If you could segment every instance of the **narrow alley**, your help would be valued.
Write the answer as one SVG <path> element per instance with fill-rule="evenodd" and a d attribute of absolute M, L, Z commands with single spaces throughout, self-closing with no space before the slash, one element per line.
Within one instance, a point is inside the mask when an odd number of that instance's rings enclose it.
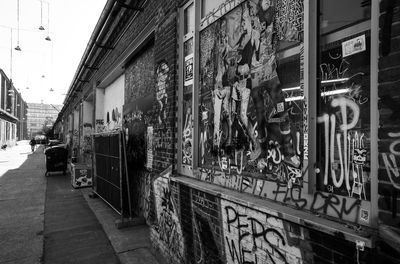
<path fill-rule="evenodd" d="M 46 167 L 45 162 L 44 147 L 40 146 L 32 153 L 30 147 L 26 141 L 20 141 L 18 145 L 0 152 L 0 225 L 0 264 L 30 264 L 39 263 L 43 264 L 70 263 L 106 264 L 129 263 L 158 263 L 149 250 L 150 246 L 148 235 L 148 229 L 144 226 L 126 228 L 122 231 L 117 229 L 115 225 L 118 215 L 98 199 L 89 198 L 91 191 L 87 189 L 75 189 L 71 186 L 70 174 L 52 173 L 45 177 Z"/>
<path fill-rule="evenodd" d="M 45 74 L 37 77 L 45 86 L 21 89 L 21 77 L 14 76 L 24 68 L 15 66 L 14 71 L 1 69 L 0 118 L 0 171 L 0 264 L 21 263 L 82 263 L 251 264 L 400 264 L 400 0 L 86 0 L 71 4 L 66 0 L 39 0 L 41 6 L 70 5 L 73 11 L 58 13 L 69 26 L 61 33 L 69 38 L 62 44 L 83 40 L 69 31 L 74 20 L 63 15 L 84 10 L 89 16 L 75 30 L 87 25 L 99 6 L 98 15 L 68 82 L 61 81 L 66 75 L 64 67 L 77 53 L 68 46 L 54 52 L 69 57 L 50 69 L 57 73 L 53 86 Z M 9 44 L 11 58 L 19 58 L 23 55 L 18 38 Z M 63 96 L 35 102 L 32 97 L 52 93 L 58 89 Z M 27 138 L 33 143 L 47 144 L 30 153 L 28 144 L 16 141 Z M 8 8 L 19 14 L 19 0 L 14 0 L 17 4 Z M 22 11 L 30 5 L 31 0 L 21 0 Z M 5 36 L 14 37 L 11 22 Z M 44 43 L 49 44 L 51 29 Z M 1 68 L 9 61 L 0 61 Z"/>

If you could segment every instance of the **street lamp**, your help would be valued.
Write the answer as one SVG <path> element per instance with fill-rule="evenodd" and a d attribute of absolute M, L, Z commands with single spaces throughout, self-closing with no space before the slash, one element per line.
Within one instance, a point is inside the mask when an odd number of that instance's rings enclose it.
<path fill-rule="evenodd" d="M 10 27 L 10 79 L 12 83 L 12 75 L 13 71 L 12 73 L 13 55 L 13 29 L 14 28 Z M 16 47 L 14 49 L 18 51 L 21 51 L 21 48 L 19 46 L 19 41 L 18 42 L 18 43 Z M 18 32 L 18 34 L 19 37 L 19 34 Z M 18 31 L 19 32 L 19 29 Z M 20 37 L 17 38 L 20 39 L 18 38 Z"/>
<path fill-rule="evenodd" d="M 45 38 L 46 41 L 51 41 L 51 39 L 49 35 L 50 31 L 50 12 L 49 10 L 50 6 L 49 2 L 41 0 L 39 0 L 40 2 L 41 8 L 41 20 L 39 28 L 39 30 L 45 30 L 45 28 L 43 26 L 43 3 L 46 3 L 47 5 L 47 23 L 48 21 L 47 28 L 47 36 Z"/>
<path fill-rule="evenodd" d="M 50 41 L 51 41 L 51 39 L 49 35 L 50 31 L 50 12 L 49 10 L 50 4 L 47 2 L 46 1 L 48 9 L 46 10 L 48 10 L 48 14 L 47 19 L 48 17 L 47 31 L 47 35 L 45 39 L 45 40 Z"/>
<path fill-rule="evenodd" d="M 41 9 L 41 13 L 40 14 L 41 20 L 40 25 L 38 29 L 41 30 L 45 30 L 44 26 L 43 28 L 43 22 L 42 24 L 43 20 L 42 17 L 43 19 L 43 13 L 42 15 L 43 11 L 43 1 L 40 0 Z"/>
<path fill-rule="evenodd" d="M 19 45 L 19 28 L 20 30 L 19 23 L 19 0 L 17 0 L 17 47 L 16 45 L 15 50 L 20 51 L 21 51 L 21 49 Z"/>

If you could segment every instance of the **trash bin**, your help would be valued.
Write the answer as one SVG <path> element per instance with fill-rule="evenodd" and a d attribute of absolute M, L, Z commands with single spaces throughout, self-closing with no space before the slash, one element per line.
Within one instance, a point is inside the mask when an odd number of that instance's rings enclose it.
<path fill-rule="evenodd" d="M 58 145 L 56 146 L 50 147 L 45 150 L 46 162 L 46 171 L 45 176 L 48 176 L 49 172 L 63 172 L 64 176 L 65 175 L 67 170 L 67 164 L 68 150 L 67 150 L 65 145 Z"/>

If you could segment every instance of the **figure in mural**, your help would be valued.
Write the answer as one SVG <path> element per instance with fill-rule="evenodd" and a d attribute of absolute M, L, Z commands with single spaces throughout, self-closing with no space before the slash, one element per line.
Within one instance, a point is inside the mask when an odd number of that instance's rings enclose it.
<path fill-rule="evenodd" d="M 169 69 L 168 65 L 164 62 L 161 62 L 157 69 L 157 89 L 156 98 L 159 105 L 158 120 L 159 124 L 163 124 L 167 117 L 166 107 L 167 103 L 167 97 L 166 88 L 169 76 Z"/>
<path fill-rule="evenodd" d="M 218 34 L 216 43 L 214 47 L 214 55 L 216 71 L 212 95 L 214 110 L 214 119 L 213 144 L 214 148 L 224 149 L 224 153 L 229 154 L 232 147 L 236 150 L 244 149 L 248 150 L 248 160 L 255 160 L 260 157 L 267 157 L 269 140 L 280 142 L 285 162 L 295 167 L 299 167 L 300 161 L 293 147 L 289 117 L 284 97 L 276 69 L 276 44 L 274 38 L 274 24 L 275 10 L 274 1 L 268 0 L 262 0 L 258 2 L 249 1 L 243 4 L 236 10 L 221 19 L 217 32 Z M 249 110 L 252 104 L 255 117 L 249 120 Z"/>
<path fill-rule="evenodd" d="M 218 40 L 218 49 L 220 56 L 216 58 L 217 64 L 217 75 L 215 79 L 214 92 L 213 90 L 214 114 L 214 126 L 213 143 L 214 147 L 219 146 L 220 142 L 220 132 L 221 110 L 223 114 L 227 118 L 228 126 L 227 140 L 226 145 L 231 146 L 231 102 L 230 98 L 231 94 L 231 87 L 229 83 L 229 65 L 227 59 L 227 55 L 230 49 L 228 41 L 228 37 L 226 33 L 226 21 L 222 21 L 221 26 L 220 32 L 220 36 Z"/>

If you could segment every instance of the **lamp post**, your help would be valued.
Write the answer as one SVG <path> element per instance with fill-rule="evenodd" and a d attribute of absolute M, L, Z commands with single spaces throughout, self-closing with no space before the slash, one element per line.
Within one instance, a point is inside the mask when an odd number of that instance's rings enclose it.
<path fill-rule="evenodd" d="M 14 49 L 13 46 L 13 29 L 15 28 L 10 27 L 10 79 L 12 83 L 12 75 L 13 71 L 12 73 L 13 59 L 13 49 L 17 51 L 21 51 L 21 49 L 19 45 L 19 40 L 16 47 Z"/>
<path fill-rule="evenodd" d="M 41 8 L 40 6 L 41 14 L 40 13 L 41 20 L 40 25 L 38 29 L 41 30 L 45 30 L 45 28 L 43 26 L 43 3 L 47 4 L 47 35 L 44 40 L 51 41 L 51 39 L 49 35 L 50 31 L 50 10 L 49 12 L 50 7 L 50 3 L 46 1 L 42 0 L 38 0 L 40 1 Z"/>

